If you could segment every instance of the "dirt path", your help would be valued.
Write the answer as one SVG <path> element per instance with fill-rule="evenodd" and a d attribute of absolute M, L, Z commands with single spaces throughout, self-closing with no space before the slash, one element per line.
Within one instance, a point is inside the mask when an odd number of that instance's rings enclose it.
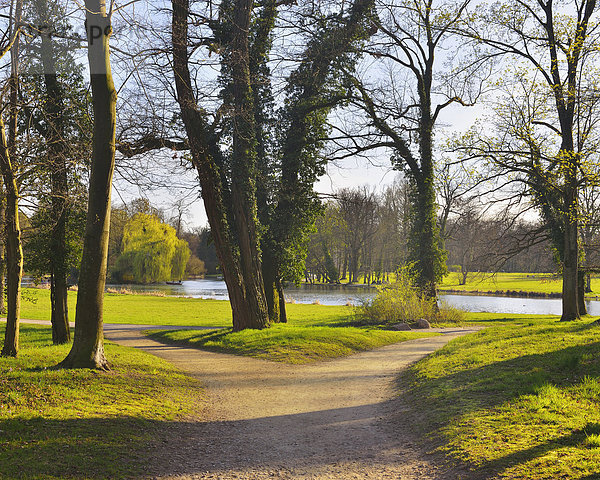
<path fill-rule="evenodd" d="M 139 348 L 166 359 L 201 380 L 206 387 L 208 402 L 201 406 L 203 422 L 172 425 L 157 443 L 156 465 L 148 465 L 149 476 L 160 478 L 237 479 L 320 479 L 324 480 L 363 479 L 430 479 L 451 478 L 429 462 L 426 456 L 415 447 L 413 432 L 390 429 L 384 422 L 399 408 L 393 397 L 393 380 L 401 369 L 439 348 L 458 336 L 475 331 L 467 329 L 446 330 L 443 336 L 420 339 L 393 345 L 333 361 L 301 366 L 286 365 L 249 358 L 208 352 L 161 344 L 141 335 L 140 330 L 111 328 L 104 333 L 108 338 L 121 344 Z"/>

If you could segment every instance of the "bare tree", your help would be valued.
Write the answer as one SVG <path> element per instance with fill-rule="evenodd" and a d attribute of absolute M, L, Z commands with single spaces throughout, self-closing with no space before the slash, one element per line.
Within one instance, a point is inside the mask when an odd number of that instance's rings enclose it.
<path fill-rule="evenodd" d="M 411 185 L 411 202 L 409 260 L 414 266 L 417 284 L 425 296 L 436 298 L 436 285 L 445 271 L 445 255 L 441 245 L 437 224 L 435 183 L 434 130 L 442 110 L 452 104 L 470 104 L 478 93 L 478 88 L 472 88 L 474 76 L 467 75 L 467 70 L 449 72 L 442 76 L 436 69 L 436 58 L 443 50 L 446 42 L 452 42 L 450 30 L 460 19 L 469 2 L 436 2 L 428 0 L 389 2 L 383 0 L 378 3 L 377 34 L 365 49 L 370 58 L 369 69 L 364 75 L 350 75 L 357 92 L 350 104 L 361 110 L 367 118 L 362 128 L 355 127 L 351 132 L 343 132 L 350 143 L 349 150 L 354 153 L 383 148 L 390 150 L 393 165 L 407 175 Z M 378 76 L 370 75 L 373 67 L 382 73 Z"/>
<path fill-rule="evenodd" d="M 589 182 L 590 147 L 595 144 L 595 123 L 580 122 L 594 92 L 595 71 L 591 66 L 600 30 L 593 17 L 597 9 L 595 0 L 569 1 L 557 4 L 551 0 L 518 0 L 513 2 L 497 3 L 482 9 L 477 21 L 473 18 L 461 26 L 462 32 L 478 43 L 487 47 L 491 58 L 504 57 L 508 63 L 503 76 L 504 84 L 509 90 L 496 110 L 497 139 L 485 137 L 479 142 L 466 140 L 476 148 L 470 151 L 489 159 L 501 170 L 524 185 L 524 191 L 529 193 L 539 208 L 562 263 L 563 286 L 562 295 L 562 320 L 579 319 L 578 240 L 580 220 L 579 192 L 583 184 Z M 512 63 L 514 74 L 508 75 Z"/>
<path fill-rule="evenodd" d="M 344 220 L 345 229 L 344 236 L 347 249 L 348 259 L 349 283 L 357 283 L 361 264 L 366 260 L 368 253 L 367 246 L 377 232 L 378 225 L 377 216 L 378 211 L 376 197 L 367 187 L 353 189 L 343 189 L 336 194 L 340 217 Z"/>

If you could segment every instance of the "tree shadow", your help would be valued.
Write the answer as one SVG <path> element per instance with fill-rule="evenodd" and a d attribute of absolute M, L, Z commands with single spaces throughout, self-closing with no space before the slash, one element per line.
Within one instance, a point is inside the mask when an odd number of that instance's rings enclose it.
<path fill-rule="evenodd" d="M 159 430 L 160 423 L 131 417 L 117 418 L 69 419 L 59 420 L 36 417 L 23 419 L 17 418 L 0 421 L 0 478 L 23 478 L 64 479 L 69 478 L 110 479 L 129 478 L 142 475 L 148 449 L 153 441 L 154 432 Z"/>
<path fill-rule="evenodd" d="M 441 422 L 446 423 L 451 420 L 457 410 L 465 414 L 480 408 L 492 408 L 522 395 L 536 393 L 539 387 L 549 383 L 560 387 L 576 384 L 586 376 L 593 377 L 600 376 L 600 341 L 582 345 L 574 346 L 539 354 L 528 354 L 487 365 L 479 366 L 436 378 L 419 378 L 415 391 L 423 390 L 433 393 L 434 408 L 440 408 L 437 412 L 442 415 Z M 398 390 L 403 391 L 405 384 L 417 381 L 412 372 L 408 372 L 397 379 Z"/>

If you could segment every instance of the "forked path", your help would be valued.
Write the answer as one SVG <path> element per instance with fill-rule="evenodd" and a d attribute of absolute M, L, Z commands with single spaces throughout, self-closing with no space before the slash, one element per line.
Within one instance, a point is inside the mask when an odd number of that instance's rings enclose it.
<path fill-rule="evenodd" d="M 332 361 L 300 366 L 276 363 L 245 357 L 214 353 L 158 343 L 142 335 L 138 330 L 106 330 L 106 337 L 123 345 L 140 348 L 169 361 L 200 380 L 206 387 L 207 403 L 201 406 L 202 421 L 173 425 L 157 443 L 156 465 L 148 465 L 148 476 L 160 478 L 243 479 L 414 479 L 422 480 L 446 477 L 413 445 L 414 433 L 408 430 L 389 428 L 385 420 L 398 413 L 398 405 L 393 399 L 394 380 L 399 371 L 457 337 L 475 331 L 471 329 L 444 330 L 442 336 L 414 340 L 392 345 Z"/>

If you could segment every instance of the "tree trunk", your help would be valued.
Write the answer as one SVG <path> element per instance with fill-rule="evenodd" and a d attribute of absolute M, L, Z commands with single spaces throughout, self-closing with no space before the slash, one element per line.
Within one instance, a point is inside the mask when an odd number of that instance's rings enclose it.
<path fill-rule="evenodd" d="M 6 246 L 4 241 L 0 240 L 0 314 L 5 315 L 7 312 L 5 300 L 5 291 L 6 283 L 5 285 L 6 267 Z M 0 186 L 0 239 L 5 239 L 6 207 L 6 199 L 3 182 Z"/>
<path fill-rule="evenodd" d="M 588 272 L 585 276 L 585 288 L 584 292 L 587 293 L 592 293 L 593 291 L 591 285 L 591 274 L 589 273 Z"/>
<path fill-rule="evenodd" d="M 233 82 L 234 116 L 232 163 L 232 200 L 236 235 L 240 252 L 240 267 L 246 292 L 247 307 L 253 320 L 250 324 L 234 325 L 234 329 L 255 328 L 262 328 L 268 325 L 269 320 L 262 276 L 261 259 L 258 235 L 258 225 L 256 195 L 256 133 L 254 121 L 254 109 L 250 75 L 248 35 L 253 4 L 253 0 L 236 0 L 233 25 L 231 62 Z"/>
<path fill-rule="evenodd" d="M 9 154 L 4 123 L 0 115 L 0 167 L 6 192 L 6 221 L 5 225 L 6 245 L 7 269 L 7 320 L 4 345 L 1 354 L 3 356 L 17 356 L 19 345 L 19 327 L 22 271 L 23 265 L 23 255 L 21 243 L 21 234 L 19 222 L 18 199 L 18 189 L 13 168 Z"/>
<path fill-rule="evenodd" d="M 287 313 L 286 308 L 285 295 L 283 285 L 281 279 L 278 277 L 276 281 L 276 286 L 279 298 L 279 323 L 287 323 Z"/>
<path fill-rule="evenodd" d="M 68 296 L 68 289 L 66 279 L 64 275 L 56 274 L 52 270 L 51 275 L 51 311 L 52 339 L 54 344 L 61 344 L 68 343 L 71 339 L 70 327 L 68 321 L 68 306 L 67 302 Z"/>
<path fill-rule="evenodd" d="M 54 344 L 68 343 L 71 339 L 68 317 L 67 259 L 66 236 L 68 184 L 66 158 L 65 160 L 66 149 L 64 132 L 62 92 L 57 79 L 56 66 L 51 37 L 43 32 L 41 39 L 41 56 L 44 74 L 47 101 L 44 107 L 47 125 L 46 141 L 50 166 L 51 194 L 53 227 L 50 240 L 50 250 L 52 254 L 50 258 L 51 288 L 51 312 L 52 334 Z M 39 12 L 40 16 L 45 12 Z"/>
<path fill-rule="evenodd" d="M 580 315 L 587 315 L 587 309 L 585 301 L 585 276 L 586 276 L 585 272 L 580 270 L 578 273 L 578 286 L 577 284 L 578 292 L 578 307 Z"/>
<path fill-rule="evenodd" d="M 111 194 L 115 155 L 116 107 L 117 96 L 112 77 L 110 62 L 109 40 L 112 29 L 104 0 L 86 0 L 86 25 L 88 40 L 88 59 L 90 67 L 94 120 L 92 150 L 92 162 L 89 191 L 88 209 L 77 297 L 74 342 L 70 352 L 60 365 L 67 368 L 85 368 L 108 369 L 108 363 L 104 355 L 103 336 L 103 306 L 110 221 Z"/>
<path fill-rule="evenodd" d="M 238 252 L 232 236 L 232 228 L 244 228 L 255 221 L 255 205 L 250 207 L 243 205 L 245 192 L 240 187 L 240 179 L 235 181 L 235 213 L 228 208 L 226 186 L 223 177 L 220 148 L 213 139 L 201 109 L 197 106 L 188 65 L 188 26 L 189 0 L 172 0 L 173 10 L 172 26 L 173 66 L 177 95 L 183 121 L 189 140 L 193 163 L 198 172 L 202 195 L 217 254 L 228 290 L 233 318 L 233 328 L 237 331 L 246 328 L 263 328 L 268 325 L 268 317 L 261 272 L 252 270 L 258 261 L 258 253 L 255 249 L 255 231 L 243 232 L 239 240 L 241 244 Z M 239 150 L 241 146 L 238 139 L 236 146 L 238 153 L 237 161 L 241 161 Z M 257 258 L 239 258 L 253 253 Z M 237 35 L 244 34 L 238 29 Z"/>
<path fill-rule="evenodd" d="M 440 260 L 439 241 L 437 226 L 436 209 L 435 177 L 433 157 L 433 121 L 431 115 L 431 98 L 432 66 L 428 67 L 419 86 L 420 106 L 420 118 L 419 123 L 420 137 L 419 142 L 420 164 L 420 170 L 412 173 L 415 191 L 413 201 L 413 216 L 411 224 L 411 240 L 409 248 L 417 277 L 416 282 L 424 297 L 436 300 L 437 264 Z M 433 62 L 433 55 L 429 61 Z"/>
<path fill-rule="evenodd" d="M 0 117 L 0 167 L 6 193 L 5 230 L 7 270 L 7 319 L 5 335 L 5 340 L 1 354 L 3 356 L 17 356 L 19 347 L 19 328 L 22 272 L 23 268 L 23 257 L 19 219 L 19 209 L 18 204 L 19 194 L 13 162 L 16 156 L 16 147 L 18 112 L 19 74 L 19 62 L 20 32 L 23 0 L 17 0 L 15 7 L 10 34 L 15 39 L 10 52 L 11 58 L 11 74 L 9 82 L 9 136 L 7 141 L 4 123 Z"/>
<path fill-rule="evenodd" d="M 577 223 L 575 219 L 567 219 L 565 222 L 564 244 L 565 244 L 563 264 L 562 309 L 561 321 L 568 321 L 580 318 L 578 295 L 578 257 L 577 234 Z"/>
<path fill-rule="evenodd" d="M 417 182 L 414 209 L 412 240 L 409 246 L 417 277 L 416 279 L 417 285 L 425 297 L 433 299 L 437 298 L 436 289 L 436 268 L 437 240 L 435 218 L 435 194 L 433 184 L 433 178 L 424 174 L 425 179 Z"/>
<path fill-rule="evenodd" d="M 579 290 L 578 286 L 579 274 L 578 262 L 579 258 L 579 226 L 578 217 L 579 213 L 578 196 L 578 172 L 577 157 L 574 153 L 573 132 L 572 128 L 573 122 L 572 115 L 567 115 L 559 109 L 559 113 L 563 132 L 560 156 L 564 157 L 564 176 L 562 221 L 564 230 L 563 277 L 562 296 L 562 312 L 561 321 L 568 321 L 580 319 L 579 302 Z"/>
<path fill-rule="evenodd" d="M 460 285 L 466 285 L 467 280 L 469 271 L 461 267 L 461 278 L 459 284 Z"/>
<path fill-rule="evenodd" d="M 276 262 L 273 254 L 267 246 L 263 246 L 263 252 L 262 271 L 268 314 L 270 321 L 276 323 L 280 323 L 280 307 L 279 292 L 277 286 L 277 281 L 278 277 L 276 267 Z"/>

